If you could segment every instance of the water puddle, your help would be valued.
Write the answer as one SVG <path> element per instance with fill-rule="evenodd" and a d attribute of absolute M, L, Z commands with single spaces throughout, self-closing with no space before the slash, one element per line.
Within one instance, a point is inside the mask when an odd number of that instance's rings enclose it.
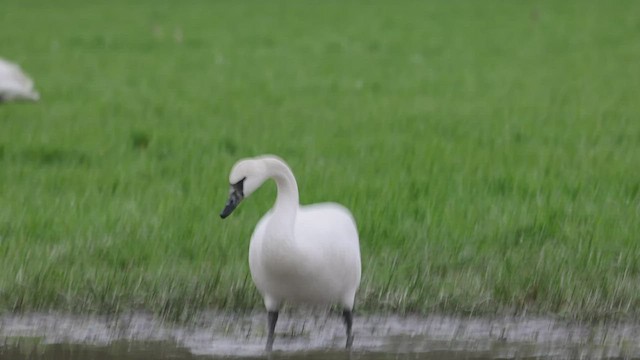
<path fill-rule="evenodd" d="M 355 341 L 352 353 L 344 351 L 344 329 L 339 316 L 334 314 L 288 314 L 282 313 L 277 328 L 277 338 L 271 358 L 296 359 L 341 359 L 358 360 L 415 359 L 515 359 L 574 358 L 640 358 L 640 324 L 592 324 L 560 322 L 544 318 L 480 318 L 376 316 L 356 318 L 354 324 Z M 151 316 L 143 314 L 122 315 L 117 317 L 87 317 L 53 314 L 0 315 L 0 359 L 34 359 L 51 360 L 74 359 L 126 360 L 169 359 L 264 359 L 265 315 L 260 313 L 246 315 L 207 313 L 190 325 L 177 325 L 160 321 Z"/>

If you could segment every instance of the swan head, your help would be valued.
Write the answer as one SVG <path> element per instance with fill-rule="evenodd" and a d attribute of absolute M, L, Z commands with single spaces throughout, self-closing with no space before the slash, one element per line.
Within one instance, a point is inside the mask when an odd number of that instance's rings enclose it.
<path fill-rule="evenodd" d="M 230 215 L 243 199 L 248 197 L 266 181 L 268 177 L 267 167 L 263 158 L 251 158 L 249 159 L 243 159 L 237 162 L 233 167 L 229 176 L 230 187 L 229 198 L 223 210 L 220 215 L 223 219 Z"/>

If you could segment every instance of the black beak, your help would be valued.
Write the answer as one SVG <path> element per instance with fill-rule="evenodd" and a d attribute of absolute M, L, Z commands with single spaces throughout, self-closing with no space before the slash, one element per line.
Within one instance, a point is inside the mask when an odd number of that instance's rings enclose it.
<path fill-rule="evenodd" d="M 223 219 L 229 216 L 240 203 L 244 197 L 243 190 L 243 183 L 245 179 L 243 179 L 236 184 L 232 184 L 229 197 L 225 206 L 220 215 L 221 218 Z"/>

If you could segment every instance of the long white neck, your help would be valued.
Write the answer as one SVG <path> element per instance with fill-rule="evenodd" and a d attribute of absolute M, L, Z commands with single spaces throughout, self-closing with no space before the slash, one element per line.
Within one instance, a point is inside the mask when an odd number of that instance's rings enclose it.
<path fill-rule="evenodd" d="M 276 231 L 277 235 L 284 240 L 293 240 L 293 232 L 296 216 L 299 206 L 299 196 L 297 183 L 293 174 L 289 167 L 283 162 L 276 158 L 266 158 L 264 160 L 266 165 L 268 176 L 275 180 L 277 187 L 277 198 L 273 210 L 271 221 L 274 225 L 272 231 Z"/>
<path fill-rule="evenodd" d="M 301 268 L 308 260 L 307 255 L 303 250 L 294 234 L 297 214 L 299 207 L 299 197 L 297 184 L 292 172 L 286 164 L 277 158 L 268 157 L 264 159 L 267 171 L 267 176 L 275 180 L 277 187 L 277 196 L 267 228 L 261 251 L 262 261 L 265 270 L 273 274 L 279 274 L 287 276 Z"/>

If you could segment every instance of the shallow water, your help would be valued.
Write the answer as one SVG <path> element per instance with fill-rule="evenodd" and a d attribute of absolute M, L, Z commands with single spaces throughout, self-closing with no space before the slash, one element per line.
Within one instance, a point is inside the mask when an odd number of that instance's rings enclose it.
<path fill-rule="evenodd" d="M 245 360 L 258 359 L 321 360 L 321 359 L 352 360 L 430 359 L 447 359 L 451 360 L 466 359 L 487 359 L 506 358 L 499 351 L 485 350 L 476 351 L 472 350 L 449 350 L 441 349 L 445 346 L 436 346 L 432 351 L 415 353 L 411 352 L 406 353 L 354 351 L 350 352 L 335 350 L 303 352 L 274 352 L 270 357 L 265 354 L 246 357 L 220 356 L 212 355 L 195 355 L 185 348 L 173 342 L 140 342 L 118 341 L 105 346 L 101 346 L 86 344 L 52 344 L 46 345 L 39 343 L 37 339 L 30 338 L 17 340 L 0 348 L 0 359 L 13 359 L 17 360 L 26 359 L 57 360 L 81 359 L 100 360 L 137 360 L 170 359 L 182 360 L 193 359 L 241 359 Z M 534 358 L 541 358 L 541 356 L 516 355 L 518 359 Z"/>
<path fill-rule="evenodd" d="M 356 336 L 353 352 L 344 351 L 344 329 L 338 315 L 309 314 L 282 314 L 277 329 L 277 338 L 271 358 L 294 359 L 342 359 L 357 360 L 417 359 L 598 358 L 640 358 L 640 324 L 588 324 L 560 322 L 543 318 L 476 318 L 376 316 L 355 318 L 354 330 Z M 265 317 L 260 313 L 246 315 L 209 313 L 201 316 L 198 322 L 185 326 L 164 323 L 148 315 L 136 314 L 114 317 L 85 317 L 56 314 L 37 314 L 0 316 L 0 359 L 44 359 L 48 360 L 79 359 L 113 360 L 118 359 L 219 359 L 223 358 L 264 359 Z"/>
<path fill-rule="evenodd" d="M 141 360 L 164 359 L 184 360 L 191 359 L 281 359 L 300 360 L 341 359 L 348 360 L 439 359 L 457 360 L 462 359 L 526 359 L 569 358 L 573 359 L 588 358 L 603 358 L 618 357 L 595 352 L 589 352 L 584 348 L 578 346 L 540 349 L 533 344 L 522 344 L 518 346 L 505 346 L 497 345 L 455 350 L 456 344 L 443 342 L 421 343 L 421 351 L 405 351 L 398 352 L 392 349 L 373 351 L 355 350 L 351 352 L 336 349 L 288 352 L 284 351 L 275 351 L 270 357 L 265 354 L 237 357 L 229 354 L 215 355 L 194 354 L 189 349 L 171 341 L 144 342 L 130 341 L 116 341 L 107 345 L 77 344 L 43 344 L 40 339 L 28 338 L 11 339 L 0 348 L 0 359 L 20 360 L 24 359 L 55 360 L 83 359 L 104 360 Z M 432 349 L 424 350 L 425 345 L 429 345 Z"/>

